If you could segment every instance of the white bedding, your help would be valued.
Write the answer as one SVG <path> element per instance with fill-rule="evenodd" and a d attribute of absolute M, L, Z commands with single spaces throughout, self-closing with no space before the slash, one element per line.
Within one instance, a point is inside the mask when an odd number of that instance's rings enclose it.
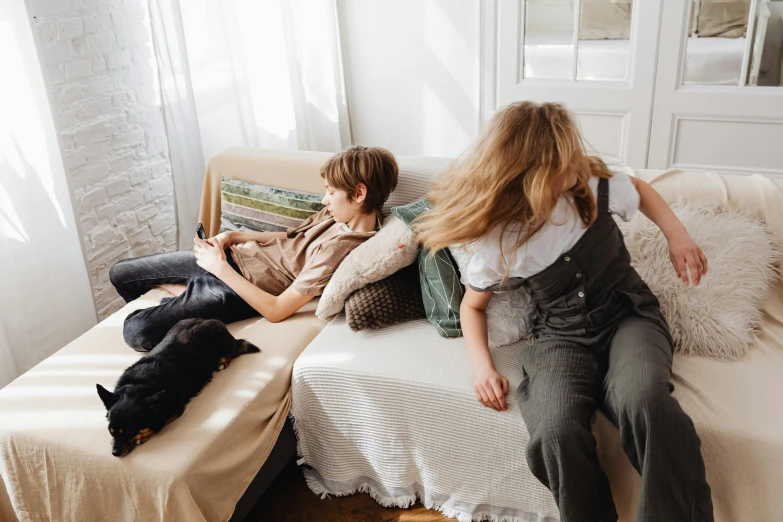
<path fill-rule="evenodd" d="M 552 522 L 559 516 L 551 495 L 530 473 L 524 457 L 528 438 L 514 392 L 521 381 L 520 353 L 525 342 L 491 349 L 497 370 L 510 380 L 509 409 L 499 413 L 479 405 L 472 392 L 472 372 L 463 338 L 443 339 L 427 321 L 420 320 L 372 331 L 352 332 L 341 314 L 321 332 L 296 360 L 292 380 L 292 413 L 296 419 L 300 455 L 310 467 L 305 471 L 309 487 L 317 493 L 340 495 L 365 490 L 383 505 L 410 506 L 418 497 L 425 505 L 463 521 L 488 520 L 499 522 Z M 764 303 L 765 318 L 751 352 L 741 361 L 726 363 L 702 357 L 674 357 L 674 395 L 694 422 L 701 441 L 708 481 L 712 489 L 716 522 L 779 520 L 783 507 L 783 411 L 778 404 L 783 390 L 783 283 L 779 281 Z M 696 173 L 638 171 L 668 202 L 684 196 L 690 201 L 746 210 L 766 221 L 783 245 L 783 196 L 771 180 L 760 176 L 734 176 Z M 595 427 L 600 461 L 609 478 L 620 522 L 634 521 L 641 480 L 620 447 L 618 431 L 599 413 Z"/>
<path fill-rule="evenodd" d="M 407 507 L 419 499 L 426 506 L 460 520 L 489 520 L 497 522 L 555 522 L 559 516 L 551 493 L 532 476 L 525 462 L 525 448 L 529 439 L 514 392 L 521 381 L 520 353 L 526 342 L 491 350 L 498 371 L 509 379 L 508 411 L 498 413 L 479 404 L 472 393 L 472 373 L 463 339 L 443 339 L 427 321 L 419 320 L 374 331 L 352 332 L 341 314 L 309 345 L 294 364 L 292 413 L 296 420 L 300 454 L 310 467 L 304 470 L 309 486 L 315 493 L 341 495 L 361 491 L 370 493 L 381 505 Z M 783 391 L 783 350 L 773 339 L 779 339 L 783 329 L 777 319 L 746 360 L 732 364 L 696 357 L 675 357 L 674 370 L 675 395 L 697 426 L 713 497 L 716 521 L 773 520 L 783 511 L 783 499 L 777 494 L 783 487 L 783 413 L 773 405 Z M 640 480 L 620 448 L 618 431 L 599 413 L 595 429 L 601 463 L 609 477 L 621 522 L 633 521 Z"/>
<path fill-rule="evenodd" d="M 332 321 L 300 356 L 295 364 L 292 381 L 293 409 L 302 457 L 314 470 L 305 470 L 309 485 L 316 493 L 345 494 L 358 490 L 371 492 L 381 504 L 408 506 L 418 497 L 429 507 L 441 509 L 446 515 L 470 521 L 469 515 L 485 513 L 499 517 L 506 514 L 516 521 L 552 522 L 559 518 L 551 493 L 532 475 L 524 462 L 528 436 L 513 393 L 509 394 L 509 409 L 501 414 L 480 405 L 472 392 L 472 372 L 463 339 L 443 339 L 425 319 L 372 331 L 352 332 L 341 314 Z M 522 378 L 519 355 L 524 342 L 491 350 L 498 370 L 509 379 L 510 389 L 515 390 Z"/>
<path fill-rule="evenodd" d="M 737 85 L 740 74 L 745 44 L 745 38 L 690 38 L 688 42 L 683 84 L 693 84 Z"/>
<path fill-rule="evenodd" d="M 690 84 L 736 85 L 739 77 L 745 43 L 745 38 L 690 38 L 687 46 L 686 65 L 683 83 Z M 526 78 L 554 78 L 565 79 L 569 77 L 573 54 L 571 35 L 564 33 L 528 33 L 525 38 L 524 74 Z M 577 74 L 577 80 L 610 81 L 625 81 L 630 45 L 630 40 L 583 40 L 579 42 Z"/>

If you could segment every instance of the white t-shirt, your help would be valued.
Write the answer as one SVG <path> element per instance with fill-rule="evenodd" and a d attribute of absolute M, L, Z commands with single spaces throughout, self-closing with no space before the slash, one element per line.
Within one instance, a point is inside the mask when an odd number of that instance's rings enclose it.
<path fill-rule="evenodd" d="M 572 248 L 587 230 L 576 209 L 563 195 L 558 201 L 552 213 L 552 219 L 545 225 L 514 253 L 513 246 L 517 237 L 517 227 L 509 226 L 503 239 L 506 260 L 511 266 L 509 278 L 525 278 L 537 274 L 552 264 L 563 254 Z M 471 287 L 482 289 L 489 287 L 501 281 L 506 270 L 499 247 L 499 236 L 503 226 L 498 226 L 485 236 L 468 245 L 472 256 L 467 268 L 467 280 Z M 636 171 L 627 167 L 609 167 L 614 175 L 609 180 L 609 210 L 626 221 L 630 220 L 639 208 L 640 197 L 630 178 Z M 599 178 L 593 176 L 589 183 L 597 202 Z"/>

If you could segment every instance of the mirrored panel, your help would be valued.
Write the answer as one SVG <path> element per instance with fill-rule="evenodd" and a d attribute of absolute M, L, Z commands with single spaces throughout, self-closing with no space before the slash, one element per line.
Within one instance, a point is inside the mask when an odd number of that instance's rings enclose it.
<path fill-rule="evenodd" d="M 781 61 L 783 57 L 783 1 L 767 0 L 691 0 L 689 7 L 688 37 L 683 74 L 683 84 L 740 86 L 781 86 Z"/>
<path fill-rule="evenodd" d="M 756 6 L 755 19 L 751 51 L 748 64 L 747 85 L 756 86 L 783 86 L 783 0 L 776 0 L 772 1 L 759 1 Z"/>
<path fill-rule="evenodd" d="M 579 30 L 577 74 L 577 80 L 608 81 L 625 81 L 629 67 L 632 6 L 632 0 L 582 0 Z"/>
<path fill-rule="evenodd" d="M 524 78 L 547 79 L 573 79 L 574 75 L 574 4 L 574 0 L 525 0 L 524 27 Z"/>
<path fill-rule="evenodd" d="M 578 2 L 571 0 L 525 0 L 524 78 L 576 80 L 583 81 L 625 81 L 629 70 L 632 0 L 582 0 Z M 574 31 L 578 31 L 578 38 L 574 38 Z"/>
<path fill-rule="evenodd" d="M 751 0 L 692 0 L 690 4 L 690 14 L 688 26 L 688 38 L 683 76 L 683 84 L 715 85 L 739 85 L 747 39 L 747 32 Z"/>

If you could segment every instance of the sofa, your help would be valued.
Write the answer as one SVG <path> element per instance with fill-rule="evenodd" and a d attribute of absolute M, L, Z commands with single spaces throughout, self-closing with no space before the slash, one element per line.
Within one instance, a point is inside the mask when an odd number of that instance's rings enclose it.
<path fill-rule="evenodd" d="M 406 506 L 416 499 L 462 520 L 539 521 L 558 519 L 550 493 L 531 476 L 524 463 L 525 429 L 512 395 L 509 411 L 500 414 L 478 405 L 470 389 L 471 372 L 462 339 L 443 339 L 426 320 L 411 321 L 374 331 L 351 332 L 342 313 L 323 321 L 316 317 L 317 298 L 284 322 L 273 324 L 260 317 L 231 324 L 229 331 L 258 345 L 263 352 L 238 358 L 189 404 L 184 415 L 125 458 L 112 457 L 104 407 L 95 390 L 96 382 L 111 388 L 123 370 L 141 356 L 125 345 L 122 336 L 123 319 L 133 310 L 155 305 L 167 292 L 155 288 L 107 318 L 0 391 L 0 521 L 87 520 L 240 521 L 298 447 L 310 488 L 323 495 L 367 491 L 382 504 Z M 676 395 L 695 422 L 703 443 L 709 481 L 713 489 L 717 521 L 776 520 L 783 509 L 783 450 L 783 415 L 775 403 L 783 392 L 783 287 L 779 283 L 765 301 L 765 320 L 749 358 L 735 363 L 677 357 L 675 363 Z M 330 154 L 232 149 L 212 158 L 206 171 L 199 219 L 211 236 L 220 228 L 220 181 L 223 177 L 318 194 L 323 186 L 317 170 Z M 669 199 L 686 192 L 708 201 L 722 201 L 758 214 L 771 224 L 783 244 L 783 199 L 775 183 L 765 178 L 641 171 Z M 595 425 L 602 463 L 608 473 L 622 521 L 632 520 L 640 480 L 620 449 L 617 430 L 599 415 Z M 400 182 L 384 209 L 420 198 L 449 159 L 400 157 Z M 521 377 L 517 357 L 524 343 L 492 349 L 500 370 L 516 387 Z M 292 410 L 298 441 L 286 418 Z"/>
<path fill-rule="evenodd" d="M 532 475 L 524 457 L 528 437 L 514 391 L 522 380 L 520 354 L 528 340 L 491 349 L 497 370 L 510 381 L 509 410 L 499 413 L 477 403 L 472 387 L 472 371 L 463 338 L 443 338 L 424 318 L 372 331 L 353 332 L 341 313 L 305 349 L 294 364 L 292 412 L 308 485 L 315 493 L 339 495 L 365 491 L 384 506 L 409 506 L 418 499 L 426 506 L 463 521 L 538 522 L 559 520 L 552 494 Z M 712 490 L 716 522 L 773 521 L 783 518 L 783 409 L 779 402 L 783 395 L 783 282 L 778 275 L 763 303 L 763 321 L 746 356 L 731 363 L 711 358 L 675 355 L 673 370 L 674 395 L 694 422 L 702 444 L 708 482 Z M 744 176 L 689 172 L 637 170 L 669 202 L 682 201 L 744 211 L 764 221 L 778 245 L 783 245 L 783 195 L 778 181 L 758 175 Z M 601 465 L 608 474 L 620 521 L 634 521 L 641 479 L 621 449 L 618 430 L 599 412 L 593 424 Z M 418 180 L 423 172 L 414 168 Z M 412 201 L 422 194 L 410 194 Z"/>

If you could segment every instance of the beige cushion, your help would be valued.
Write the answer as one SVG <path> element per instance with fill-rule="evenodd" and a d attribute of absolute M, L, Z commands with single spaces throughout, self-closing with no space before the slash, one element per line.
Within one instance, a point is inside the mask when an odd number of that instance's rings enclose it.
<path fill-rule="evenodd" d="M 631 22 L 631 0 L 582 0 L 579 40 L 612 39 L 629 39 Z"/>
<path fill-rule="evenodd" d="M 672 208 L 696 243 L 700 246 L 708 260 L 708 272 L 698 286 L 686 285 L 677 277 L 669 257 L 668 242 L 656 225 L 640 213 L 629 223 L 617 220 L 622 232 L 634 266 L 661 302 L 661 309 L 669 324 L 677 352 L 686 355 L 703 355 L 725 360 L 735 360 L 745 355 L 752 345 L 762 319 L 762 302 L 777 277 L 776 265 L 780 259 L 779 247 L 763 222 L 747 213 L 732 211 L 722 211 L 714 206 L 678 204 Z"/>
<path fill-rule="evenodd" d="M 382 229 L 375 235 L 354 249 L 342 262 L 335 271 L 321 297 L 316 312 L 317 317 L 324 319 L 339 312 L 343 309 L 346 300 L 350 294 L 372 282 L 378 281 L 391 275 L 414 262 L 418 253 L 418 248 L 413 231 L 393 215 L 389 215 L 385 220 Z"/>
<path fill-rule="evenodd" d="M 699 10 L 698 17 L 697 33 L 699 37 L 714 37 L 737 38 L 745 35 L 749 16 L 750 0 L 702 0 Z"/>

